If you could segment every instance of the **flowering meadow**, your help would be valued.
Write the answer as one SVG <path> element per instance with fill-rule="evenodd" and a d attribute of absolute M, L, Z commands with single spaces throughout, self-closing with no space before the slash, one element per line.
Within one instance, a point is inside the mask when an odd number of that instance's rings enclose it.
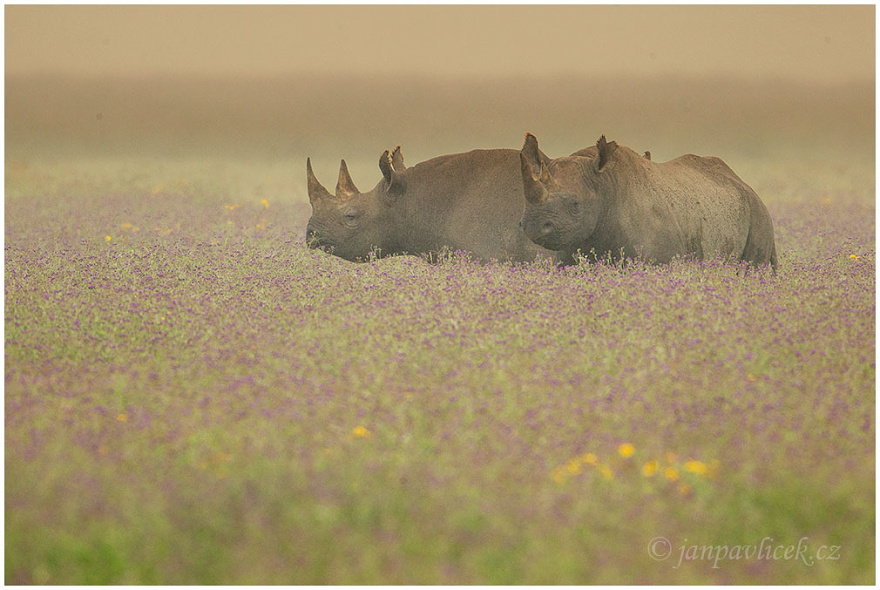
<path fill-rule="evenodd" d="M 302 244 L 310 210 L 305 193 L 304 159 L 290 162 L 74 159 L 7 158 L 5 214 L 5 582 L 11 584 L 515 584 L 669 583 L 872 584 L 875 580 L 875 212 L 873 167 L 771 165 L 744 156 L 737 170 L 765 200 L 777 230 L 778 274 L 715 261 L 576 266 L 480 264 L 457 252 L 437 263 L 405 256 L 352 264 Z M 370 153 L 351 166 L 356 178 L 379 178 Z"/>
<path fill-rule="evenodd" d="M 665 267 L 587 265 L 560 270 L 548 265 L 480 265 L 458 254 L 437 265 L 410 256 L 353 264 L 306 248 L 301 241 L 309 205 L 254 198 L 239 204 L 183 180 L 118 188 L 94 179 L 80 186 L 57 187 L 26 170 L 10 176 L 28 190 L 6 200 L 5 300 L 6 376 L 6 581 L 10 583 L 295 583 L 872 582 L 874 563 L 874 213 L 869 205 L 770 203 L 778 227 L 779 275 L 713 262 L 679 262 Z M 840 545 L 839 560 L 815 563 L 761 560 L 673 564 L 652 558 L 646 547 L 654 537 L 703 545 L 749 544 L 768 537 L 781 544 Z"/>

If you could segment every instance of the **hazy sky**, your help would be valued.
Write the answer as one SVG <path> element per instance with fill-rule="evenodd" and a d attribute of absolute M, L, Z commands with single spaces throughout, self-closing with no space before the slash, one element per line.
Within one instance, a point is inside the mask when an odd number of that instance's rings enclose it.
<path fill-rule="evenodd" d="M 86 74 L 202 73 L 207 74 L 270 74 L 307 71 L 333 73 L 418 72 L 436 75 L 606 74 L 731 74 L 835 82 L 851 79 L 873 79 L 875 68 L 875 6 L 246 6 L 5 6 L 6 73 L 39 72 Z"/>

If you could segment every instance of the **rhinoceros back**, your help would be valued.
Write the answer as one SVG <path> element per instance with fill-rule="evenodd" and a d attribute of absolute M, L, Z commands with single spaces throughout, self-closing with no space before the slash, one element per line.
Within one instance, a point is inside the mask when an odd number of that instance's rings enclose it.
<path fill-rule="evenodd" d="M 745 247 L 749 231 L 749 188 L 719 159 L 688 155 L 663 163 L 652 162 L 625 147 L 618 150 L 620 163 L 617 169 L 623 201 L 619 205 L 621 232 L 629 243 L 648 257 L 658 262 L 666 262 L 675 256 L 688 255 L 701 259 L 723 256 L 740 256 Z"/>
<path fill-rule="evenodd" d="M 533 260 L 541 253 L 551 257 L 555 254 L 537 246 L 527 239 L 519 226 L 524 200 L 518 151 L 503 149 L 490 150 L 476 150 L 466 153 L 441 156 L 421 163 L 407 170 L 409 189 L 406 198 L 404 214 L 398 222 L 411 240 L 410 249 L 420 251 L 463 250 L 482 260 L 505 260 L 522 261 Z"/>
<path fill-rule="evenodd" d="M 684 187 L 686 198 L 691 204 L 687 211 L 697 229 L 702 258 L 713 258 L 717 256 L 740 256 L 745 248 L 750 226 L 750 193 L 754 192 L 719 158 L 686 155 L 669 163 L 677 173 L 678 180 Z"/>

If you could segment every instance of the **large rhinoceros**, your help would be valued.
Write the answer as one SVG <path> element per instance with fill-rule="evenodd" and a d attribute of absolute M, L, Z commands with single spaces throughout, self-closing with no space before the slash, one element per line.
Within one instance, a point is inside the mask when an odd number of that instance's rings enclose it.
<path fill-rule="evenodd" d="M 393 152 L 385 151 L 378 162 L 383 177 L 370 192 L 361 193 L 354 184 L 343 159 L 334 196 L 316 180 L 309 158 L 307 162 L 308 193 L 312 208 L 306 237 L 309 247 L 321 248 L 349 261 L 364 261 L 372 255 L 381 256 L 404 253 L 417 255 L 462 250 L 483 261 L 532 261 L 541 255 L 556 260 L 556 254 L 534 244 L 524 234 L 518 223 L 522 212 L 523 191 L 519 151 L 507 149 L 477 150 L 466 153 L 440 156 L 408 168 L 404 164 L 399 145 Z M 551 159 L 536 149 L 534 155 L 539 162 L 549 163 Z"/>
<path fill-rule="evenodd" d="M 521 225 L 527 236 L 541 246 L 558 252 L 564 264 L 571 264 L 577 251 L 587 256 L 619 258 L 641 256 L 649 262 L 665 263 L 677 256 L 690 256 L 700 260 L 721 256 L 749 262 L 753 266 L 771 265 L 775 272 L 777 261 L 772 221 L 764 204 L 752 189 L 719 158 L 686 155 L 664 163 L 651 162 L 649 153 L 642 155 L 601 137 L 595 146 L 547 163 L 542 161 L 536 137 L 527 133 L 520 155 L 522 178 L 526 203 Z"/>

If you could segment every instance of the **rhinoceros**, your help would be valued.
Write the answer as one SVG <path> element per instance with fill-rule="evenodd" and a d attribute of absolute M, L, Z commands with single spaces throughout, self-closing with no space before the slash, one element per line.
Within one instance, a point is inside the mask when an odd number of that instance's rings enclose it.
<path fill-rule="evenodd" d="M 552 160 L 549 164 L 541 160 L 537 138 L 527 133 L 520 155 L 525 204 L 521 225 L 527 236 L 538 245 L 559 252 L 563 264 L 573 264 L 578 251 L 587 256 L 619 258 L 640 256 L 651 263 L 665 263 L 677 256 L 707 259 L 721 256 L 749 262 L 751 266 L 771 265 L 775 273 L 777 261 L 772 221 L 766 207 L 756 193 L 719 158 L 685 155 L 664 163 L 653 162 L 648 153 L 641 155 L 602 136 L 595 145 L 569 156 Z"/>
<path fill-rule="evenodd" d="M 440 252 L 461 250 L 482 261 L 531 261 L 540 256 L 556 259 L 555 254 L 531 242 L 519 226 L 524 195 L 520 171 L 519 151 L 509 149 L 476 150 L 465 153 L 440 156 L 407 168 L 399 146 L 392 151 L 384 151 L 379 160 L 382 178 L 370 192 L 360 192 L 352 180 L 345 161 L 341 162 L 335 194 L 331 194 L 316 179 L 309 158 L 307 162 L 308 192 L 313 214 L 308 222 L 306 240 L 310 247 L 324 249 L 346 260 L 365 261 L 372 255 L 381 257 L 394 254 L 433 255 Z M 536 148 L 534 155 L 539 162 L 549 163 L 550 159 Z"/>

